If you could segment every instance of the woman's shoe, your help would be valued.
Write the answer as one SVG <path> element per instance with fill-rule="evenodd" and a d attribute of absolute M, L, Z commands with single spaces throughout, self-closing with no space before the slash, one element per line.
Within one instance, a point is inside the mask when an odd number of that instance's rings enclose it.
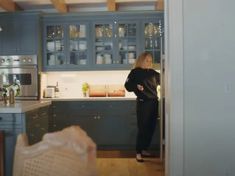
<path fill-rule="evenodd" d="M 144 150 L 141 152 L 142 156 L 149 157 L 151 157 L 153 155 L 145 150 Z"/>
<path fill-rule="evenodd" d="M 136 158 L 137 162 L 144 162 L 143 158 L 142 158 L 141 154 L 136 154 Z"/>

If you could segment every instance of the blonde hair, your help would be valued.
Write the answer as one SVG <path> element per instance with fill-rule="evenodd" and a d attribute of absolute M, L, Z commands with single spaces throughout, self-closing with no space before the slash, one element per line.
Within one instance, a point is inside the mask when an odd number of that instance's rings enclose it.
<path fill-rule="evenodd" d="M 145 59 L 149 56 L 152 57 L 152 54 L 148 52 L 144 52 L 140 54 L 137 59 L 133 67 L 134 68 L 143 68 L 144 63 Z"/>

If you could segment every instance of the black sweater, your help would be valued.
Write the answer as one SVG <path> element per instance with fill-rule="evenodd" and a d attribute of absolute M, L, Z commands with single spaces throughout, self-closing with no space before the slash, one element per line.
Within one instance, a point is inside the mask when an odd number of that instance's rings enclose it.
<path fill-rule="evenodd" d="M 129 92 L 133 90 L 138 99 L 145 99 L 143 100 L 152 99 L 157 99 L 157 86 L 160 85 L 160 74 L 154 70 L 153 69 L 149 69 L 135 68 L 136 69 L 132 69 L 127 78 L 125 83 L 125 87 Z M 143 86 L 145 90 L 141 91 L 137 89 L 137 84 L 139 84 Z"/>

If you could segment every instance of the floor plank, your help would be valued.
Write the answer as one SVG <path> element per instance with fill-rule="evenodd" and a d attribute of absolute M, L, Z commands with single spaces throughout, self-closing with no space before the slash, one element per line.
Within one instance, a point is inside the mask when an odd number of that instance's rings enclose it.
<path fill-rule="evenodd" d="M 115 151 L 111 151 L 101 152 L 99 151 L 97 156 L 97 167 L 99 175 L 100 176 L 164 176 L 164 168 L 162 163 L 159 158 L 154 157 L 150 158 L 144 158 L 144 162 L 142 163 L 137 162 L 132 152 L 127 152 L 123 154 L 123 152 Z"/>

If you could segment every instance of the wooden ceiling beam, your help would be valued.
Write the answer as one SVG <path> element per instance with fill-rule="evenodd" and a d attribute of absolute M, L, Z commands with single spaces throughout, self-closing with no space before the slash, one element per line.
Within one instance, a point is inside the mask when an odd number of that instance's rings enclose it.
<path fill-rule="evenodd" d="M 115 0 L 107 0 L 107 10 L 110 11 L 116 11 L 117 9 L 116 8 L 117 6 Z"/>
<path fill-rule="evenodd" d="M 157 0 L 156 4 L 155 5 L 155 10 L 162 11 L 164 11 L 164 0 Z"/>
<path fill-rule="evenodd" d="M 11 0 L 0 0 L 0 7 L 8 11 L 9 11 L 13 12 L 18 10 L 22 10 L 16 3 Z"/>
<path fill-rule="evenodd" d="M 67 13 L 68 12 L 68 8 L 65 2 L 65 0 L 51 0 L 52 3 L 57 10 L 61 13 Z"/>

